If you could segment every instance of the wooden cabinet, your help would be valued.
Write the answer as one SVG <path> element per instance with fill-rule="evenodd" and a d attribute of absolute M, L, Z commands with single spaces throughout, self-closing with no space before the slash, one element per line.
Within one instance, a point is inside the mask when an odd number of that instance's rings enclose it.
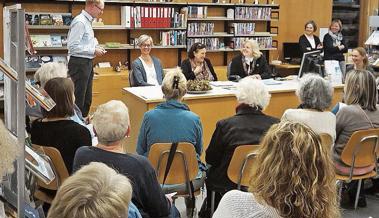
<path fill-rule="evenodd" d="M 95 74 L 93 81 L 92 100 L 91 113 L 95 111 L 98 105 L 105 103 L 111 100 L 122 100 L 122 89 L 129 86 L 129 81 L 128 76 L 129 74 L 127 70 L 123 70 L 120 72 L 116 72 L 111 68 L 94 68 Z"/>

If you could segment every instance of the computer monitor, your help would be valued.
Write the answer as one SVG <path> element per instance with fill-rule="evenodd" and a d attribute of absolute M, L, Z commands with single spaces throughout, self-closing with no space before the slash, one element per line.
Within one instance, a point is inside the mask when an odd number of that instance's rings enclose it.
<path fill-rule="evenodd" d="M 292 43 L 287 42 L 283 43 L 283 50 L 284 60 L 287 62 L 296 62 L 300 63 L 302 56 L 302 54 L 300 48 L 299 43 Z"/>
<path fill-rule="evenodd" d="M 309 73 L 315 73 L 320 74 L 320 76 L 324 77 L 323 60 L 321 56 L 321 50 L 317 50 L 315 51 L 307 52 L 303 54 L 303 58 L 302 59 L 301 64 L 298 75 L 298 78 L 301 78 L 304 74 Z"/>

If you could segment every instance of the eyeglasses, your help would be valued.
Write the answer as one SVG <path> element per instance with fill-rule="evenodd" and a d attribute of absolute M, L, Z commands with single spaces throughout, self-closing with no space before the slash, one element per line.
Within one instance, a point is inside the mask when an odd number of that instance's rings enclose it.
<path fill-rule="evenodd" d="M 96 9 L 97 7 L 102 13 L 104 10 L 104 8 L 102 8 L 95 4 Z"/>
<path fill-rule="evenodd" d="M 153 46 L 150 44 L 141 44 L 141 47 L 144 47 L 149 48 Z"/>

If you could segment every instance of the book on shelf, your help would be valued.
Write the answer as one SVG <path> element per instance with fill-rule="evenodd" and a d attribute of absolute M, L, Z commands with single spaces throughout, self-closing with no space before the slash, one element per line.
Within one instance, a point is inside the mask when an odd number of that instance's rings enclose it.
<path fill-rule="evenodd" d="M 266 20 L 270 20 L 271 18 L 271 8 L 269 7 L 236 7 L 235 10 L 235 19 L 249 19 Z"/>
<path fill-rule="evenodd" d="M 161 45 L 164 46 L 171 46 L 186 45 L 186 32 L 184 31 L 170 30 L 172 31 L 161 32 L 160 35 Z"/>
<path fill-rule="evenodd" d="M 187 39 L 187 50 L 189 50 L 189 49 L 194 43 L 199 42 L 205 45 L 207 50 L 214 50 L 225 49 L 224 43 L 218 38 L 189 38 L 191 39 Z"/>
<path fill-rule="evenodd" d="M 259 45 L 259 48 L 262 49 L 266 49 L 273 48 L 272 43 L 272 37 L 253 37 L 252 39 L 256 40 Z M 243 47 L 244 42 L 250 38 L 247 37 L 236 37 L 234 38 L 233 39 L 234 48 L 236 49 L 239 49 Z"/>
<path fill-rule="evenodd" d="M 53 25 L 53 23 L 52 16 L 49 14 L 40 14 L 40 18 L 39 19 L 40 25 Z"/>
<path fill-rule="evenodd" d="M 53 14 L 51 15 L 52 19 L 52 25 L 61 26 L 63 26 L 63 18 L 61 14 Z"/>
<path fill-rule="evenodd" d="M 62 42 L 61 35 L 51 35 L 51 46 L 54 47 L 62 47 Z"/>
<path fill-rule="evenodd" d="M 57 62 L 62 63 L 67 65 L 67 57 L 63 55 L 29 55 L 25 57 L 25 68 L 28 69 L 36 69 L 42 66 L 42 64 L 50 62 Z"/>
<path fill-rule="evenodd" d="M 232 23 L 233 27 L 233 33 L 237 34 L 242 35 L 254 34 L 255 32 L 255 23 Z"/>
<path fill-rule="evenodd" d="M 63 25 L 70 26 L 73 19 L 72 14 L 70 13 L 66 14 L 68 13 L 64 14 L 62 14 Z"/>
<path fill-rule="evenodd" d="M 207 16 L 207 6 L 188 6 L 188 17 L 191 18 L 206 18 Z"/>
<path fill-rule="evenodd" d="M 187 24 L 187 33 L 189 36 L 198 35 L 212 35 L 214 31 L 214 23 L 210 22 L 201 22 L 197 23 L 191 23 Z"/>
<path fill-rule="evenodd" d="M 33 47 L 60 47 L 67 46 L 67 35 L 61 35 L 56 34 L 52 35 L 30 35 L 31 40 Z"/>

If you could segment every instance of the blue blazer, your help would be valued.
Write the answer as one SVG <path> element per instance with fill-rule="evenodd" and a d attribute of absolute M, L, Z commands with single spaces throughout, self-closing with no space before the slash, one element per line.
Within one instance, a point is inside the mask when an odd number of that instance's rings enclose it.
<path fill-rule="evenodd" d="M 133 76 L 134 86 L 152 86 L 152 84 L 147 83 L 147 79 L 146 72 L 140 59 L 141 58 L 138 58 L 134 60 L 131 67 L 132 68 Z M 162 84 L 163 74 L 163 69 L 159 59 L 157 58 L 152 56 L 152 58 L 154 66 L 156 72 L 157 80 L 160 86 Z"/>

